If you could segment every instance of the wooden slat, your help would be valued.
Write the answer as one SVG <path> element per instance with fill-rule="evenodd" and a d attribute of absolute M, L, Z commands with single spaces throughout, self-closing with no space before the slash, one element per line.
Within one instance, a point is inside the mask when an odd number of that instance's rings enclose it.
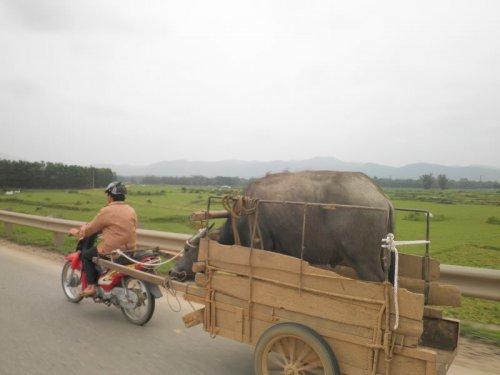
<path fill-rule="evenodd" d="M 411 254 L 399 253 L 399 260 L 398 273 L 399 277 L 412 278 L 412 279 L 423 280 L 422 275 L 422 266 L 424 259 L 424 257 Z M 343 276 L 355 279 L 358 279 L 358 275 L 353 268 L 343 265 L 339 265 L 333 268 L 333 271 Z M 438 281 L 440 274 L 440 262 L 432 258 L 430 260 L 430 264 L 429 281 Z"/>
<path fill-rule="evenodd" d="M 165 282 L 165 278 L 160 276 L 141 271 L 134 269 L 135 265 L 126 266 L 114 263 L 105 259 L 97 258 L 96 263 L 101 266 L 120 272 L 138 279 L 146 281 L 155 284 L 161 285 Z"/>
<path fill-rule="evenodd" d="M 411 254 L 399 253 L 399 276 L 417 279 L 422 279 L 422 273 L 423 263 L 425 260 L 425 258 L 421 256 Z M 429 267 L 429 281 L 435 281 L 439 279 L 440 271 L 440 263 L 436 259 L 430 258 Z"/>
<path fill-rule="evenodd" d="M 197 272 L 195 275 L 195 282 L 198 286 L 205 287 L 207 284 L 208 279 L 206 274 L 205 273 Z"/>
<path fill-rule="evenodd" d="M 209 265 L 231 273 L 248 276 L 250 272 L 250 251 L 252 251 L 252 268 L 251 272 L 253 277 L 257 279 L 280 282 L 292 286 L 301 287 L 305 290 L 341 295 L 350 300 L 363 299 L 369 299 L 383 302 L 385 298 L 385 286 L 379 283 L 354 280 L 340 276 L 332 271 L 311 266 L 306 262 L 299 259 L 281 254 L 238 246 L 226 246 L 212 241 L 204 240 L 200 244 L 200 260 L 206 259 L 209 251 Z M 423 310 L 424 301 L 422 296 L 400 289 L 399 294 L 400 315 L 408 318 L 422 320 Z"/>
<path fill-rule="evenodd" d="M 183 320 L 186 327 L 187 328 L 189 328 L 197 325 L 203 323 L 204 309 L 203 307 L 202 309 L 196 310 L 183 316 Z"/>
<path fill-rule="evenodd" d="M 352 301 L 320 295 L 303 291 L 299 294 L 298 290 L 259 280 L 252 280 L 252 301 L 258 303 L 280 309 L 292 311 L 341 323 L 374 329 L 378 323 L 379 312 L 381 307 L 366 302 Z M 247 301 L 249 297 L 249 282 L 248 278 L 222 272 L 215 272 L 212 277 L 212 287 L 217 291 Z M 395 332 L 412 336 L 419 336 L 422 332 L 422 321 L 401 316 L 399 329 Z M 391 315 L 391 322 L 396 318 Z"/>
<path fill-rule="evenodd" d="M 219 210 L 207 212 L 206 210 L 202 210 L 200 211 L 196 211 L 191 214 L 190 219 L 192 221 L 200 221 L 210 219 L 222 218 L 226 218 L 229 216 L 229 212 L 225 210 Z"/>
<path fill-rule="evenodd" d="M 460 297 L 461 295 L 458 287 L 449 285 L 442 284 L 438 282 L 429 282 L 429 298 L 428 303 L 437 306 L 451 306 L 453 307 L 460 306 Z M 399 276 L 399 284 L 401 288 L 404 288 L 411 292 L 416 293 L 423 294 L 425 289 L 425 281 L 420 278 L 414 278 L 402 276 Z M 357 276 L 355 272 L 351 267 L 341 266 L 337 266 L 332 270 L 342 276 L 357 279 Z"/>
<path fill-rule="evenodd" d="M 453 307 L 460 306 L 461 300 L 461 294 L 457 286 L 445 285 L 438 282 L 429 282 L 429 291 L 428 304 L 438 306 L 451 306 Z M 423 294 L 425 287 L 425 281 L 411 278 L 400 277 L 399 282 L 400 286 L 413 292 Z"/>
<path fill-rule="evenodd" d="M 443 308 L 439 306 L 432 306 L 426 305 L 424 308 L 424 317 L 436 318 L 437 319 L 442 319 L 443 315 Z"/>

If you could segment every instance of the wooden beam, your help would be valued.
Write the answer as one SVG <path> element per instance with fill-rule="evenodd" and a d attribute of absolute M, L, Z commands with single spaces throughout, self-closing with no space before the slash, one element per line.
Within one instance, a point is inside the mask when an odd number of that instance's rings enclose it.
<path fill-rule="evenodd" d="M 135 269 L 135 265 L 121 265 L 101 258 L 97 258 L 96 263 L 101 266 L 120 272 L 132 277 L 155 284 L 159 285 L 163 285 L 166 279 L 164 277 L 156 275 Z"/>
<path fill-rule="evenodd" d="M 209 219 L 226 218 L 229 216 L 229 212 L 225 210 L 220 210 L 207 212 L 206 210 L 200 210 L 202 211 L 197 211 L 192 213 L 190 217 L 191 222 L 192 221 L 201 221 Z"/>

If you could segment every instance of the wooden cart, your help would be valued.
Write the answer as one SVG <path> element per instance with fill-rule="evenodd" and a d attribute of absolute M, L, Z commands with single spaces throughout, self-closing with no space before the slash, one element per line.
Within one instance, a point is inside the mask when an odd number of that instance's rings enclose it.
<path fill-rule="evenodd" d="M 439 266 L 438 261 L 414 255 L 399 254 L 399 287 L 397 291 L 398 312 L 395 308 L 393 286 L 390 282 L 377 283 L 356 280 L 352 269 L 339 267 L 332 270 L 313 266 L 302 260 L 281 254 L 236 245 L 227 246 L 205 237 L 200 243 L 199 261 L 194 267 L 198 271 L 194 282 L 179 282 L 138 271 L 99 259 L 100 264 L 148 281 L 163 285 L 183 293 L 186 300 L 203 306 L 182 318 L 188 327 L 200 324 L 212 337 L 221 336 L 255 346 L 254 365 L 256 374 L 300 374 L 359 375 L 371 374 L 438 375 L 445 374 L 456 354 L 459 330 L 459 321 L 443 318 L 440 305 L 456 306 L 461 299 L 457 287 L 438 284 Z"/>

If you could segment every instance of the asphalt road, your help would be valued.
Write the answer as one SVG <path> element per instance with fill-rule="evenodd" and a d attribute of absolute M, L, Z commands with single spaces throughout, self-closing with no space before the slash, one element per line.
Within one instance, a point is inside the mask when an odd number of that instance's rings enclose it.
<path fill-rule="evenodd" d="M 137 327 L 127 322 L 117 308 L 100 305 L 84 299 L 80 304 L 71 304 L 65 299 L 60 286 L 61 259 L 56 256 L 1 241 L 0 246 L 0 374 L 203 374 L 252 374 L 252 348 L 220 337 L 212 339 L 200 327 L 184 328 L 181 318 L 182 313 L 171 312 L 164 298 L 160 300 L 152 320 L 145 327 Z M 453 375 L 470 374 L 489 374 L 478 370 L 476 366 L 465 361 L 460 366 L 456 366 L 448 373 Z M 188 305 L 182 305 L 185 312 L 191 311 Z"/>

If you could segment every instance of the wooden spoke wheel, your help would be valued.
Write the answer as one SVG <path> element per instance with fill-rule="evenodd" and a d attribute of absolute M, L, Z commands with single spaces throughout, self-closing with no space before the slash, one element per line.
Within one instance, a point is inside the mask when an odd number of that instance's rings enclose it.
<path fill-rule="evenodd" d="M 294 323 L 283 323 L 273 326 L 263 333 L 256 346 L 254 354 L 254 361 L 255 373 L 260 375 L 340 375 L 339 366 L 331 348 L 324 338 L 308 327 Z"/>

